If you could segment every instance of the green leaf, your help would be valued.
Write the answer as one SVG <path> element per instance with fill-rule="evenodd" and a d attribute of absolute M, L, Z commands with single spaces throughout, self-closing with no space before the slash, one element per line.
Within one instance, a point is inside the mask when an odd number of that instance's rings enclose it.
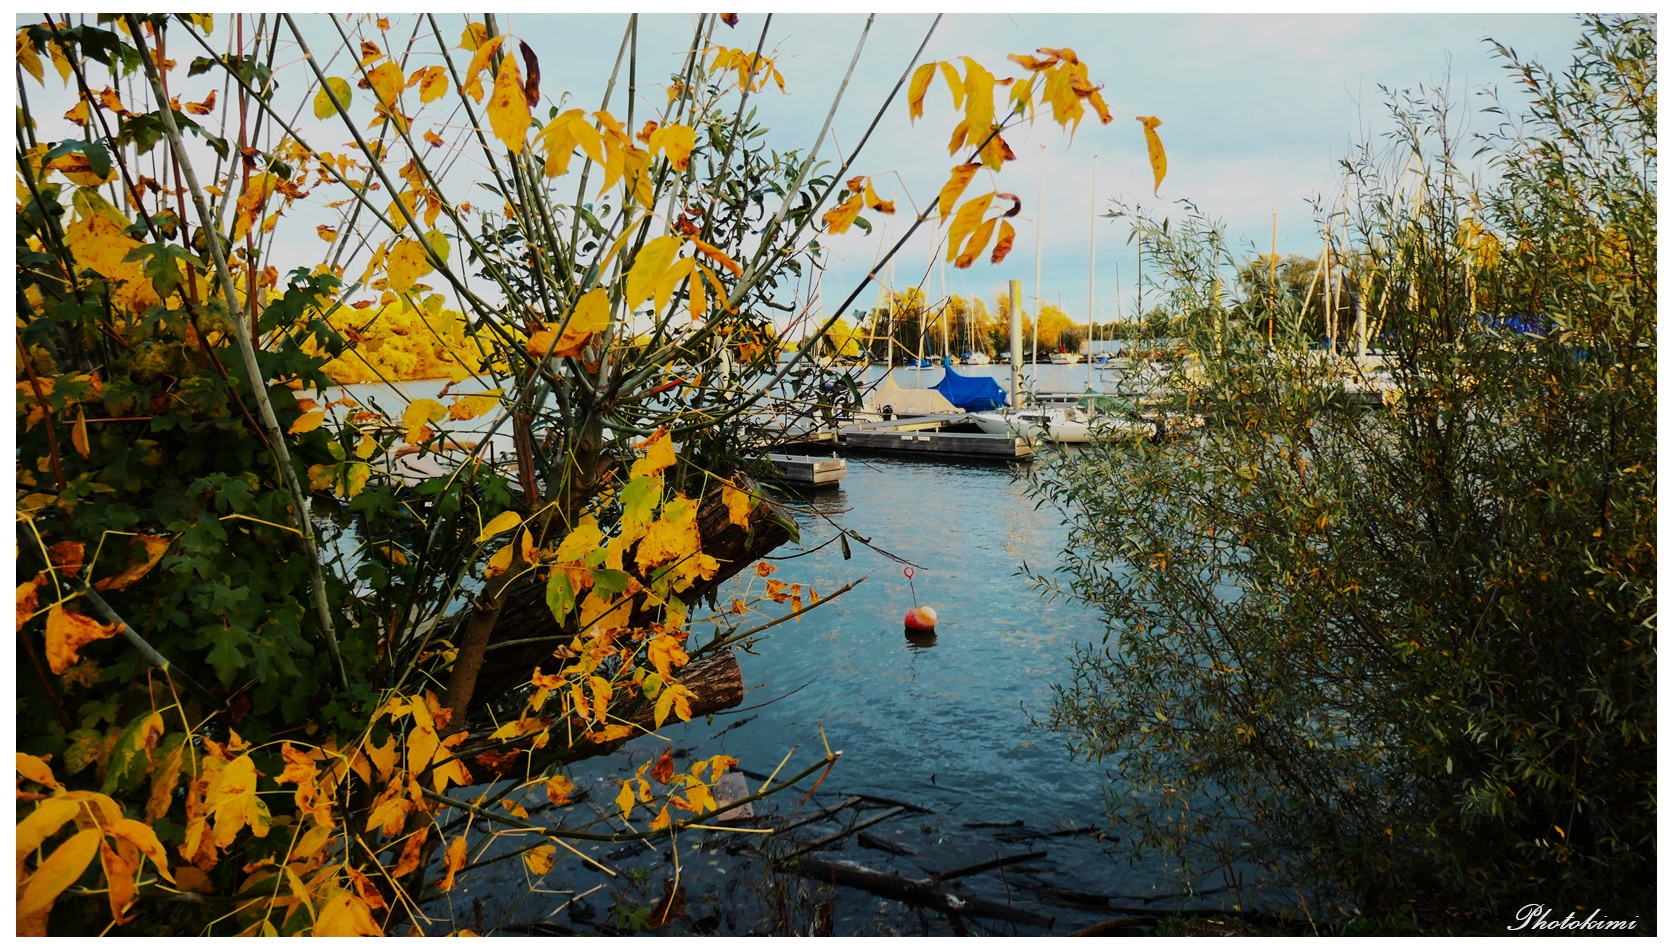
<path fill-rule="evenodd" d="M 211 648 L 205 659 L 215 670 L 218 679 L 223 687 L 230 687 L 237 679 L 248 661 L 239 648 L 239 641 L 247 639 L 240 633 L 225 629 L 221 629 L 212 636 Z"/>
<path fill-rule="evenodd" d="M 341 78 L 330 77 L 315 96 L 313 102 L 313 111 L 317 118 L 324 119 L 336 114 L 339 110 L 338 105 L 347 106 L 351 101 L 351 91 L 348 83 Z"/>
<path fill-rule="evenodd" d="M 621 493 L 623 512 L 621 522 L 624 533 L 634 535 L 651 522 L 657 505 L 661 499 L 663 480 L 659 475 L 642 475 L 631 480 Z"/>
<path fill-rule="evenodd" d="M 545 602 L 552 612 L 554 619 L 561 624 L 575 610 L 576 600 L 572 585 L 567 574 L 561 570 L 554 569 L 548 579 L 545 591 Z"/>

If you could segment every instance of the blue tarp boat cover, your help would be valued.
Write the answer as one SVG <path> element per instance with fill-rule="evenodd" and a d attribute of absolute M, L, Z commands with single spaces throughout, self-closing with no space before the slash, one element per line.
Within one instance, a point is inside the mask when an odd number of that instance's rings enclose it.
<path fill-rule="evenodd" d="M 1007 392 L 996 380 L 985 376 L 965 376 L 958 373 L 951 367 L 950 360 L 944 360 L 944 378 L 932 388 L 938 392 L 949 402 L 967 412 L 987 412 L 1007 405 Z"/>

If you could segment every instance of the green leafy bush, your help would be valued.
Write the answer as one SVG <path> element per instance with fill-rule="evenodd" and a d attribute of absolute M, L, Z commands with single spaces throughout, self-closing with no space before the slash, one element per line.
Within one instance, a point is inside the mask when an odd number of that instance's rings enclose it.
<path fill-rule="evenodd" d="M 1110 636 L 1081 654 L 1050 715 L 1079 752 L 1109 764 L 1112 813 L 1196 874 L 1219 868 L 1247 887 L 1278 886 L 1312 912 L 1385 915 L 1404 906 L 1453 914 L 1456 928 L 1502 926 L 1524 902 L 1602 909 L 1613 917 L 1653 916 L 1655 807 L 1655 40 L 1652 20 L 1587 19 L 1571 68 L 1558 74 L 1499 49 L 1510 73 L 1532 92 L 1523 112 L 1489 108 L 1503 123 L 1479 139 L 1496 183 L 1478 188 L 1460 173 L 1464 150 L 1445 100 L 1390 94 L 1399 133 L 1346 164 L 1357 210 L 1335 226 L 1369 325 L 1383 334 L 1386 376 L 1380 385 L 1362 362 L 1308 350 L 1298 321 L 1278 321 L 1270 349 L 1264 301 L 1219 300 L 1219 274 L 1236 272 L 1215 230 L 1197 215 L 1140 229 L 1195 355 L 1175 368 L 1166 395 L 1207 425 L 1170 443 L 1098 445 L 1045 469 L 1036 488 L 1074 523 L 1064 582 L 1040 582 L 1104 610 Z"/>

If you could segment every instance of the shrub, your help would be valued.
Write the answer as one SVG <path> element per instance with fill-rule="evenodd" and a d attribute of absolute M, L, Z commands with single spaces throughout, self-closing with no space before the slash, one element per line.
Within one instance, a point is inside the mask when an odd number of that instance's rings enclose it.
<path fill-rule="evenodd" d="M 1634 18 L 1587 19 L 1571 68 L 1558 74 L 1498 48 L 1511 74 L 1531 91 L 1528 107 L 1480 139 L 1497 183 L 1478 188 L 1463 176 L 1446 100 L 1390 95 L 1399 130 L 1386 150 L 1367 149 L 1345 166 L 1357 200 L 1349 229 L 1353 275 L 1390 346 L 1386 406 L 1366 407 L 1361 365 L 1306 350 L 1300 330 L 1273 339 L 1249 302 L 1219 301 L 1217 276 L 1234 267 L 1214 229 L 1198 215 L 1141 228 L 1175 312 L 1193 315 L 1185 334 L 1198 358 L 1175 371 L 1170 397 L 1212 417 L 1190 437 L 1148 446 L 1100 445 L 1047 467 L 1036 488 L 1073 522 L 1065 583 L 1037 579 L 1060 594 L 1099 605 L 1109 622 L 1106 643 L 1083 650 L 1050 715 L 1080 753 L 1109 763 L 1111 813 L 1135 826 L 1137 843 L 1169 850 L 1193 876 L 1218 867 L 1249 886 L 1278 886 L 1315 912 L 1386 914 L 1399 907 L 1452 908 L 1461 921 L 1502 926 L 1522 903 L 1598 908 L 1617 918 L 1653 915 L 1655 807 L 1655 62 L 1653 21 Z M 1482 314 L 1540 316 L 1519 324 Z"/>

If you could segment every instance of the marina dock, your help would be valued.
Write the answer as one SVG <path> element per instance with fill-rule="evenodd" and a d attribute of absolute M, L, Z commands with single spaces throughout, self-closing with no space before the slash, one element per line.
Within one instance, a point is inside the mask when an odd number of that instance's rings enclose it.
<path fill-rule="evenodd" d="M 812 489 L 836 487 L 846 474 L 846 461 L 834 455 L 824 457 L 781 453 L 769 453 L 768 458 L 774 465 L 773 481 L 790 488 Z"/>
<path fill-rule="evenodd" d="M 839 448 L 849 452 L 923 455 L 970 460 L 1015 461 L 1030 458 L 1037 448 L 1026 439 L 1016 436 L 985 434 L 965 421 L 965 413 L 916 416 L 854 423 L 838 429 L 836 441 Z"/>

